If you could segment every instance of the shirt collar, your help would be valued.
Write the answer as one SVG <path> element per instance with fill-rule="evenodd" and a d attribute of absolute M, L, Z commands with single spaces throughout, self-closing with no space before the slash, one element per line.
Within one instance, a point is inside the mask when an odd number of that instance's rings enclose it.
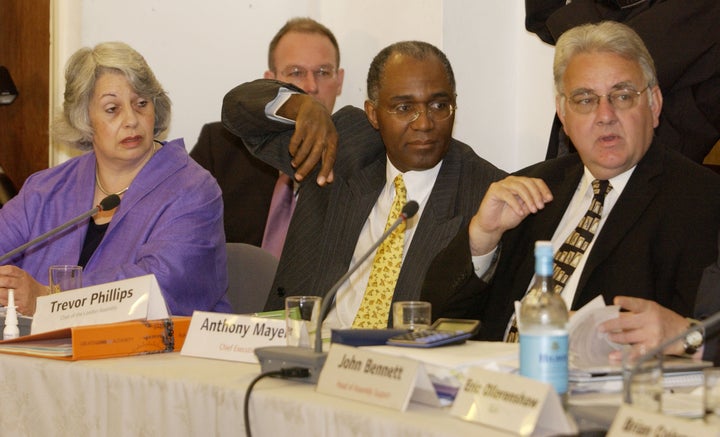
<path fill-rule="evenodd" d="M 608 180 L 613 188 L 610 192 L 617 196 L 623 191 L 634 171 L 637 166 L 633 166 L 632 168 Z M 583 176 L 580 182 L 579 188 L 582 193 L 586 192 L 594 179 L 596 179 L 585 165 Z"/>
<path fill-rule="evenodd" d="M 386 159 L 386 187 L 391 187 L 394 189 L 393 181 L 397 175 L 402 173 L 404 182 L 407 190 L 407 196 L 408 200 L 415 200 L 420 203 L 422 200 L 427 198 L 433 187 L 442 165 L 442 160 L 432 168 L 418 171 L 408 171 L 403 173 L 394 166 L 389 159 Z"/>

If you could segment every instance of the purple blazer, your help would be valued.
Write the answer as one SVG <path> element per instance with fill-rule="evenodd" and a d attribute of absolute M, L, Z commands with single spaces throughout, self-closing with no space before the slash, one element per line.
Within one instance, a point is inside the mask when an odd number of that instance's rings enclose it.
<path fill-rule="evenodd" d="M 227 285 L 226 255 L 221 192 L 214 178 L 188 156 L 181 138 L 167 143 L 155 154 L 135 178 L 113 217 L 103 239 L 89 260 L 83 272 L 83 285 L 87 286 L 149 274 L 156 276 L 172 315 L 191 315 L 194 310 L 230 312 L 230 306 L 225 296 Z M 0 253 L 5 253 L 91 209 L 94 194 L 96 161 L 94 152 L 89 152 L 55 167 L 35 173 L 27 179 L 19 194 L 0 209 Z M 25 270 L 41 283 L 48 284 L 48 266 L 56 264 L 77 264 L 87 229 L 89 219 L 63 231 L 49 240 L 32 247 L 8 262 Z"/>

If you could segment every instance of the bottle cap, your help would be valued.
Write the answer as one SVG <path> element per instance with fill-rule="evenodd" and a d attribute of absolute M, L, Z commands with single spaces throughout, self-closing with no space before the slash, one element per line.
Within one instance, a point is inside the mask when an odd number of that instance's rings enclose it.
<path fill-rule="evenodd" d="M 545 256 L 553 257 L 553 250 L 551 241 L 543 240 L 538 240 L 535 244 L 535 251 L 534 253 L 536 257 Z"/>

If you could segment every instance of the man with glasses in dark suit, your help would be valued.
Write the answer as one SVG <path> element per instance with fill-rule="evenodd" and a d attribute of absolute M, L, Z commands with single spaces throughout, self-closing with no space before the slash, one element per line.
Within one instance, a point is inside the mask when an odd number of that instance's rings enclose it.
<path fill-rule="evenodd" d="M 328 111 L 296 88 L 274 81 L 257 81 L 241 85 L 227 94 L 223 106 L 223 122 L 228 129 L 241 136 L 254 154 L 300 181 L 299 199 L 266 309 L 282 309 L 285 296 L 304 294 L 323 295 L 368 250 L 384 231 L 397 196 L 419 202 L 419 213 L 406 224 L 401 257 L 385 287 L 382 303 L 369 303 L 366 297 L 377 284 L 372 280 L 375 261 L 363 263 L 340 289 L 325 326 L 332 328 L 358 327 L 361 312 L 373 304 L 378 314 L 367 327 L 387 327 L 391 320 L 388 305 L 390 300 L 426 300 L 431 302 L 433 317 L 447 316 L 446 294 L 422 295 L 419 289 L 430 261 L 461 229 L 465 230 L 489 184 L 506 174 L 479 157 L 470 147 L 452 138 L 456 99 L 455 79 L 450 63 L 442 51 L 427 43 L 409 40 L 386 47 L 373 60 L 368 73 L 365 111 L 351 107 L 343 108 L 331 117 Z"/>
<path fill-rule="evenodd" d="M 480 340 L 502 340 L 514 337 L 513 302 L 523 298 L 534 276 L 533 244 L 538 240 L 551 240 L 555 251 L 554 280 L 570 311 L 577 310 L 599 295 L 624 309 L 620 316 L 598 326 L 612 342 L 631 345 L 637 354 L 650 349 L 664 340 L 676 336 L 694 323 L 696 296 L 702 269 L 717 258 L 716 238 L 720 214 L 720 176 L 661 144 L 654 136 L 663 102 L 652 59 L 639 36 L 630 27 L 614 22 L 586 25 L 568 30 L 558 40 L 553 67 L 556 93 L 556 109 L 565 131 L 579 152 L 532 165 L 491 186 L 472 222 L 433 263 L 426 279 L 423 292 L 441 289 L 452 295 L 475 292 L 476 299 L 466 315 L 481 320 Z M 672 354 L 694 354 L 702 344 L 695 335 L 665 350 Z M 614 351 L 610 358 L 620 359 L 620 351 Z M 496 270 L 486 274 L 491 265 Z"/>

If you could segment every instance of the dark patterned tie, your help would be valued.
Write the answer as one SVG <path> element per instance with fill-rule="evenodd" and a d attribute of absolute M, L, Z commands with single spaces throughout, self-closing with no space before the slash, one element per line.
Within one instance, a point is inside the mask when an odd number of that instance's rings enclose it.
<path fill-rule="evenodd" d="M 568 237 L 555 254 L 554 259 L 553 277 L 555 285 L 554 289 L 556 293 L 561 293 L 568 279 L 572 274 L 580 261 L 585 251 L 592 241 L 597 230 L 602 214 L 603 206 L 605 198 L 612 188 L 608 180 L 596 180 L 592 181 L 592 186 L 594 195 L 588 210 L 580 221 L 575 229 Z"/>
<path fill-rule="evenodd" d="M 575 228 L 555 254 L 554 258 L 553 277 L 555 285 L 553 290 L 557 293 L 561 293 L 568 279 L 574 271 L 587 248 L 594 238 L 602 213 L 605 198 L 612 188 L 608 180 L 595 180 L 591 183 L 594 195 L 588 210 Z M 517 342 L 519 338 L 519 333 L 517 325 L 517 315 L 513 314 L 512 323 L 505 341 L 510 342 Z"/>

